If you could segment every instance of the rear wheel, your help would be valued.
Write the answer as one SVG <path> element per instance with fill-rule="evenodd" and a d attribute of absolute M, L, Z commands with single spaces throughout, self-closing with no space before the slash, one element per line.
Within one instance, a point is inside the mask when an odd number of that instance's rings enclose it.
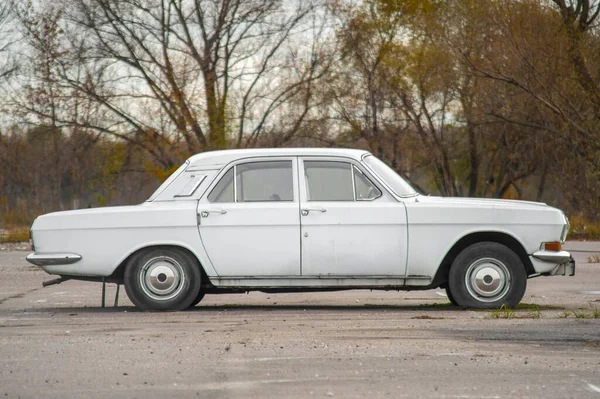
<path fill-rule="evenodd" d="M 447 297 L 451 304 L 455 306 L 459 306 L 453 296 L 451 291 L 450 291 L 449 287 L 446 287 L 445 290 Z"/>
<path fill-rule="evenodd" d="M 520 259 L 510 248 L 495 242 L 480 242 L 472 245 L 463 250 L 454 261 L 450 269 L 448 287 L 450 294 L 459 306 L 467 308 L 499 308 L 503 306 L 514 307 L 520 302 L 524 295 L 526 287 L 527 276 L 524 265 Z"/>
<path fill-rule="evenodd" d="M 127 294 L 132 302 L 139 308 L 143 310 L 183 310 L 190 306 L 197 297 L 200 291 L 201 277 L 200 266 L 195 258 L 185 251 L 175 248 L 154 248 L 142 252 L 131 258 L 125 269 L 124 282 Z"/>

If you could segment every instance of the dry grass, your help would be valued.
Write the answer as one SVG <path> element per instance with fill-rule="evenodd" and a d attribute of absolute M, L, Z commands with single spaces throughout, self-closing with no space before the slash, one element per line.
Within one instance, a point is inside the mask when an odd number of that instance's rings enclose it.
<path fill-rule="evenodd" d="M 577 216 L 573 216 L 569 218 L 571 225 L 568 238 L 572 239 L 589 240 L 600 240 L 600 222 L 596 221 L 591 221 Z"/>
<path fill-rule="evenodd" d="M 25 227 L 15 227 L 13 228 L 9 228 L 0 233 L 0 243 L 8 243 L 25 242 L 29 241 L 29 228 Z"/>
<path fill-rule="evenodd" d="M 587 263 L 600 263 L 600 255 L 596 254 L 591 256 L 590 256 L 586 258 Z"/>

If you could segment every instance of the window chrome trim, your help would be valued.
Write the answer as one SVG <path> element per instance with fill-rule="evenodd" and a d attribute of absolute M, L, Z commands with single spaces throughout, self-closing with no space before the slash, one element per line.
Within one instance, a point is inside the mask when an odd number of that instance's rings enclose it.
<path fill-rule="evenodd" d="M 353 197 L 354 201 L 357 201 L 356 192 L 356 184 L 354 170 L 355 170 L 355 166 L 352 164 L 350 164 L 351 174 L 352 185 Z"/>
<path fill-rule="evenodd" d="M 236 163 L 233 167 L 233 193 L 234 199 L 233 203 L 238 203 L 237 192 L 237 165 Z"/>

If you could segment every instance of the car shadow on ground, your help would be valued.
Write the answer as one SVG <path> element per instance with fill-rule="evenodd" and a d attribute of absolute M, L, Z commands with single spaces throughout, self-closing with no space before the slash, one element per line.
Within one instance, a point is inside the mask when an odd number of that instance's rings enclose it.
<path fill-rule="evenodd" d="M 20 308 L 11 311 L 15 313 L 25 312 L 34 313 L 122 313 L 130 312 L 135 313 L 177 313 L 186 314 L 203 312 L 208 313 L 231 311 L 250 312 L 259 311 L 278 312 L 301 311 L 338 312 L 388 311 L 407 312 L 423 312 L 427 313 L 446 312 L 465 312 L 470 310 L 446 302 L 444 303 L 406 304 L 373 304 L 369 303 L 359 304 L 354 303 L 346 305 L 272 303 L 268 304 L 232 304 L 206 305 L 200 304 L 182 311 L 144 311 L 132 306 L 115 306 L 107 303 L 106 307 L 99 306 L 69 307 Z M 563 309 L 563 307 L 551 305 L 540 305 L 528 303 L 523 303 L 511 310 L 524 312 L 533 310 L 538 311 Z M 472 309 L 477 312 L 493 312 L 493 309 Z"/>
<path fill-rule="evenodd" d="M 183 311 L 147 311 L 150 313 L 183 313 L 237 311 L 337 311 L 347 311 L 351 312 L 362 311 L 391 311 L 428 311 L 432 312 L 447 311 L 464 311 L 465 309 L 455 306 L 449 303 L 416 305 L 406 304 L 408 305 L 366 304 L 332 305 L 317 304 L 234 304 L 212 305 L 203 305 L 201 304 Z M 132 306 L 118 306 L 108 305 L 105 307 L 96 307 L 92 306 L 80 307 L 61 307 L 27 308 L 14 309 L 13 312 L 49 313 L 74 313 L 78 312 L 95 313 L 117 313 L 128 312 L 143 313 L 145 312 Z"/>

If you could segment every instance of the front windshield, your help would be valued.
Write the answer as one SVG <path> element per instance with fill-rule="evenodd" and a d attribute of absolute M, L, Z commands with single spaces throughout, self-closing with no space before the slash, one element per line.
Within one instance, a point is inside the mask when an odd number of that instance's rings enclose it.
<path fill-rule="evenodd" d="M 173 173 L 167 178 L 151 196 L 147 201 L 149 202 L 152 201 L 163 191 L 185 170 L 189 163 L 189 161 L 186 161 Z"/>
<path fill-rule="evenodd" d="M 418 194 L 414 189 L 391 168 L 373 155 L 368 155 L 363 159 L 366 164 L 380 179 L 384 181 L 395 194 L 402 197 L 414 196 Z"/>

